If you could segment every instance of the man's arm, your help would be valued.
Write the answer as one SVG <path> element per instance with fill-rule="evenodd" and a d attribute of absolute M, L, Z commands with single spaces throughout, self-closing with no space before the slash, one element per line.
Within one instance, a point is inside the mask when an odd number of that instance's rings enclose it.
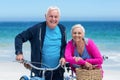
<path fill-rule="evenodd" d="M 16 36 L 15 39 L 15 53 L 17 56 L 16 55 L 16 60 L 22 60 L 23 58 L 22 46 L 25 41 L 26 43 L 26 41 L 31 39 L 32 37 L 32 35 L 31 28 L 27 29 L 26 31 L 24 31 Z"/>

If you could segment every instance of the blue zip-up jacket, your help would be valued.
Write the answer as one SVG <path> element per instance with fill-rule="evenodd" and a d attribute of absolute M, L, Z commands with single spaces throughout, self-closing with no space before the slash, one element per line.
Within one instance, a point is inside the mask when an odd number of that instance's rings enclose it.
<path fill-rule="evenodd" d="M 42 50 L 42 49 L 44 41 L 46 30 L 46 22 L 42 22 L 40 23 L 39 23 L 35 25 L 34 26 L 29 28 L 25 31 L 24 31 L 16 36 L 15 39 L 15 54 L 18 55 L 16 54 L 20 54 L 24 53 L 22 51 L 22 44 L 27 41 L 29 40 L 31 45 L 31 62 L 40 62 L 41 64 L 42 52 L 41 54 Z M 64 57 L 64 53 L 66 44 L 66 42 L 65 27 L 63 25 L 59 24 L 58 25 L 59 27 L 62 35 L 61 42 L 60 59 L 62 57 Z M 42 65 L 38 64 L 34 64 L 35 66 L 39 67 Z"/>

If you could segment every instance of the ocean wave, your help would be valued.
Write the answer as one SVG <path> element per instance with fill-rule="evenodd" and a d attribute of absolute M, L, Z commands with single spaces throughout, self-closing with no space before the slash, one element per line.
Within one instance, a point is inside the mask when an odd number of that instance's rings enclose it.
<path fill-rule="evenodd" d="M 106 55 L 108 58 L 108 59 L 104 61 L 103 66 L 103 68 L 108 69 L 114 69 L 119 70 L 120 66 L 120 56 L 119 52 L 114 52 L 110 51 L 112 52 L 106 53 Z"/>
<path fill-rule="evenodd" d="M 11 61 L 15 60 L 16 54 L 15 56 L 15 51 L 12 47 L 11 49 L 4 49 L 0 50 L 0 62 L 3 61 Z M 24 54 L 24 58 L 28 60 L 30 60 L 30 51 L 23 49 Z"/>
<path fill-rule="evenodd" d="M 108 58 L 108 60 L 113 61 L 119 63 L 120 63 L 120 54 L 118 53 L 114 54 L 116 53 L 112 54 L 107 54 Z"/>
<path fill-rule="evenodd" d="M 104 67 L 120 67 L 120 63 L 116 63 L 118 64 L 103 64 Z"/>

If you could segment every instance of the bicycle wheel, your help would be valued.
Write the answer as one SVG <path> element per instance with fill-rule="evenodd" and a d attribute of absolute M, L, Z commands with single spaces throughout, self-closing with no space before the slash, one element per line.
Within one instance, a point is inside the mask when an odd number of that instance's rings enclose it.
<path fill-rule="evenodd" d="M 27 76 L 23 76 L 19 79 L 22 80 L 29 80 Z"/>

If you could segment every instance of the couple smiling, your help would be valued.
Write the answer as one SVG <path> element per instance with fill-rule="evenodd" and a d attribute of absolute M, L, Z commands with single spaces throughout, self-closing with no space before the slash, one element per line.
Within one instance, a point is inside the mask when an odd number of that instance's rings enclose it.
<path fill-rule="evenodd" d="M 29 41 L 31 45 L 31 62 L 37 62 L 45 64 L 51 67 L 56 67 L 60 62 L 62 66 L 63 65 L 67 62 L 66 61 L 70 63 L 72 68 L 76 68 L 75 64 L 79 65 L 84 66 L 87 68 L 91 69 L 95 66 L 92 65 L 99 65 L 96 67 L 102 68 L 101 65 L 103 61 L 102 57 L 98 49 L 92 40 L 84 38 L 85 34 L 85 31 L 83 26 L 79 24 L 73 26 L 71 30 L 72 38 L 66 45 L 66 38 L 65 27 L 61 24 L 59 24 L 60 16 L 60 10 L 59 8 L 55 6 L 56 7 L 49 7 L 46 12 L 45 15 L 45 17 L 46 21 L 42 22 L 39 23 L 18 34 L 15 38 L 15 46 L 16 60 L 18 60 L 19 61 L 24 59 L 23 53 L 22 50 L 22 46 L 24 42 Z M 53 70 L 53 74 L 50 72 L 49 71 L 45 73 L 45 76 L 46 80 L 63 80 L 63 77 L 64 69 L 60 67 L 60 68 L 54 71 Z M 35 76 L 40 77 L 41 77 L 41 75 L 40 71 L 32 69 L 31 71 L 35 73 Z M 39 64 L 33 64 L 37 67 L 41 67 L 41 65 Z M 51 76 L 52 74 L 52 78 Z"/>

